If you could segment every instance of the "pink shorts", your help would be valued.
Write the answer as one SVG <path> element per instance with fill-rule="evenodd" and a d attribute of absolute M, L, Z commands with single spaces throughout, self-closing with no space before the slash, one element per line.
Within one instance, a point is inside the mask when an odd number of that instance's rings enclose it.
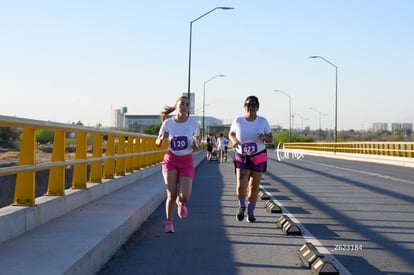
<path fill-rule="evenodd" d="M 182 176 L 187 177 L 193 179 L 195 174 L 195 170 L 194 165 L 193 158 L 192 154 L 190 154 L 182 156 L 176 155 L 169 151 L 168 150 L 164 157 L 162 163 L 162 171 L 163 173 L 171 171 L 176 171 L 178 172 L 178 176 Z"/>
<path fill-rule="evenodd" d="M 255 155 L 251 156 L 245 156 L 238 154 L 235 155 L 234 162 L 235 168 L 246 169 L 257 172 L 265 172 L 267 169 L 267 154 L 266 150 L 264 150 Z"/>

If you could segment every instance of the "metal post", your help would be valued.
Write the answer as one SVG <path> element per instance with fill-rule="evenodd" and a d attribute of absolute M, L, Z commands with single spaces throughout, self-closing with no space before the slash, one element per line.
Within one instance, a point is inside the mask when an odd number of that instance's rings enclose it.
<path fill-rule="evenodd" d="M 336 154 L 337 133 L 337 98 L 338 80 L 338 67 L 334 64 L 329 61 L 323 57 L 321 56 L 310 56 L 310 58 L 319 58 L 323 60 L 335 68 L 335 117 L 334 142 L 334 154 Z"/>
<path fill-rule="evenodd" d="M 188 75 L 188 90 L 187 95 L 190 100 L 191 81 L 191 56 L 192 38 L 192 24 L 203 17 L 218 9 L 228 10 L 235 9 L 231 7 L 217 7 L 209 11 L 190 22 L 190 28 L 189 47 L 189 56 Z"/>
<path fill-rule="evenodd" d="M 202 132 L 201 137 L 203 140 L 205 133 L 205 89 L 206 83 L 207 83 L 212 80 L 218 77 L 225 77 L 225 75 L 215 75 L 215 76 L 211 78 L 204 82 L 203 87 L 203 110 L 202 127 Z"/>
<path fill-rule="evenodd" d="M 280 90 L 274 90 L 274 92 L 279 92 L 283 94 L 289 98 L 289 142 L 291 142 L 291 130 L 292 126 L 291 121 L 292 114 L 291 113 L 291 96 L 288 94 Z"/>

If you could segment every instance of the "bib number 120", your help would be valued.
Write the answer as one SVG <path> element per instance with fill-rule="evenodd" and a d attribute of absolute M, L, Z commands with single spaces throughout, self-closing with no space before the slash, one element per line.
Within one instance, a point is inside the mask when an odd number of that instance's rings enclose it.
<path fill-rule="evenodd" d="M 179 136 L 177 137 L 173 137 L 171 141 L 171 148 L 174 150 L 183 150 L 187 148 L 187 138 L 184 136 Z"/>

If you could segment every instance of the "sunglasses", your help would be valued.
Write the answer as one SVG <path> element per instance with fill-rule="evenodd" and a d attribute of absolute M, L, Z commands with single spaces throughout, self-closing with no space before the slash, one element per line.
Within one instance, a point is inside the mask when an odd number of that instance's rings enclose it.
<path fill-rule="evenodd" d="M 245 103 L 244 106 L 250 108 L 258 108 L 259 105 L 256 103 Z"/>

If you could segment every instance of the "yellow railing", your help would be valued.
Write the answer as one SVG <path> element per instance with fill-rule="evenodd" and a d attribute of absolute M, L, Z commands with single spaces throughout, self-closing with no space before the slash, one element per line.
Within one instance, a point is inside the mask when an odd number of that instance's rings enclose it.
<path fill-rule="evenodd" d="M 328 143 L 317 142 L 313 143 L 284 143 L 283 148 L 286 149 L 309 150 L 329 152 L 333 152 L 355 154 L 364 154 L 375 155 L 392 156 L 399 157 L 414 158 L 414 142 L 346 142 Z"/>
<path fill-rule="evenodd" d="M 167 142 L 160 148 L 156 148 L 155 143 L 156 136 L 99 128 L 85 127 L 75 125 L 34 120 L 5 116 L 0 116 L 0 127 L 7 127 L 21 129 L 20 154 L 17 166 L 6 167 L 0 168 L 0 176 L 17 174 L 13 205 L 35 206 L 35 171 L 50 169 L 46 195 L 58 196 L 65 195 L 65 168 L 69 166 L 73 167 L 71 187 L 75 189 L 87 189 L 87 182 L 101 183 L 103 179 L 111 179 L 117 176 L 123 176 L 127 173 L 153 165 L 161 161 L 167 148 Z M 37 145 L 36 140 L 36 130 L 52 130 L 54 134 L 50 161 L 40 163 L 36 158 Z M 75 133 L 75 150 L 74 159 L 69 159 L 66 149 L 66 137 L 68 133 Z M 92 145 L 88 146 L 88 140 L 92 140 Z M 92 146 L 92 151 L 88 154 L 88 148 Z M 89 180 L 87 178 L 89 166 Z"/>

